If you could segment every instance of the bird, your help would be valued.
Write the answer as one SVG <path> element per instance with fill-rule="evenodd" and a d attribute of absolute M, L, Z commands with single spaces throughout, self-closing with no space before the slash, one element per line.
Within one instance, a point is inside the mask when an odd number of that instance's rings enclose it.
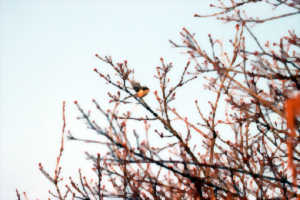
<path fill-rule="evenodd" d="M 131 84 L 134 91 L 136 92 L 135 96 L 139 98 L 143 98 L 144 97 L 149 93 L 150 89 L 146 86 L 140 86 L 142 85 L 138 82 L 131 80 L 133 81 L 130 81 Z M 125 97 L 122 101 L 123 101 L 133 96 L 127 96 L 129 97 Z"/>
<path fill-rule="evenodd" d="M 131 81 L 131 84 L 136 93 L 136 96 L 140 98 L 142 98 L 148 94 L 150 90 L 147 86 L 141 86 L 139 82 L 133 81 Z"/>

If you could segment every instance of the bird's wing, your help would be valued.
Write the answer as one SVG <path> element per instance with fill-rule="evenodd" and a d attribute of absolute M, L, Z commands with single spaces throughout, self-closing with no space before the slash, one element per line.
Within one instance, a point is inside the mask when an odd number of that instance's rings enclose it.
<path fill-rule="evenodd" d="M 130 81 L 131 84 L 134 90 L 137 92 L 139 91 L 141 87 L 140 83 L 132 80 L 133 81 Z"/>

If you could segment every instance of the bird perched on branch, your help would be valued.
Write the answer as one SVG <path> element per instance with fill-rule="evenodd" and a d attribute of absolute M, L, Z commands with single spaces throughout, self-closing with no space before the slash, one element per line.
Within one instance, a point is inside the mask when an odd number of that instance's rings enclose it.
<path fill-rule="evenodd" d="M 130 81 L 131 84 L 133 89 L 136 93 L 135 96 L 139 98 L 142 98 L 148 94 L 150 90 L 147 86 L 140 86 L 142 85 L 138 82 L 131 80 L 133 81 Z M 133 96 L 127 96 L 129 97 L 125 97 L 123 100 L 123 101 L 131 97 Z"/>
<path fill-rule="evenodd" d="M 131 84 L 136 93 L 136 96 L 140 98 L 141 98 L 145 96 L 149 93 L 150 89 L 149 88 L 145 86 L 141 86 L 140 83 L 139 83 L 135 81 L 131 81 Z"/>

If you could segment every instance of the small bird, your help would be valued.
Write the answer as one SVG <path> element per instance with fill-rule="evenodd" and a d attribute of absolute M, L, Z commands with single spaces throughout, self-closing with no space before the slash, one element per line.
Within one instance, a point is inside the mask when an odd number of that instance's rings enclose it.
<path fill-rule="evenodd" d="M 139 83 L 135 81 L 131 81 L 132 86 L 133 88 L 136 92 L 136 96 L 140 98 L 144 97 L 145 96 L 149 93 L 150 89 L 149 88 L 145 86 L 141 86 L 140 83 Z"/>
<path fill-rule="evenodd" d="M 144 97 L 149 93 L 150 89 L 146 86 L 141 86 L 139 82 L 134 81 L 130 81 L 131 84 L 133 88 L 136 93 L 135 96 L 139 98 L 143 98 Z M 131 97 L 133 96 L 127 96 L 129 97 L 125 97 L 123 100 L 123 101 Z"/>
<path fill-rule="evenodd" d="M 142 87 L 137 91 L 136 96 L 140 98 L 142 98 L 148 94 L 150 90 L 148 87 L 144 86 Z"/>

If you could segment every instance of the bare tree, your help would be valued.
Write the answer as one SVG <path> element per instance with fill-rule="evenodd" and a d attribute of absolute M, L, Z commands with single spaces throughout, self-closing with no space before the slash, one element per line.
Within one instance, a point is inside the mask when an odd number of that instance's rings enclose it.
<path fill-rule="evenodd" d="M 92 183 L 79 171 L 79 184 L 72 177 L 67 185 L 61 184 L 60 161 L 63 151 L 65 123 L 62 132 L 62 141 L 54 176 L 50 175 L 40 163 L 40 171 L 55 185 L 55 190 L 51 192 L 51 199 L 103 199 L 107 197 L 130 199 L 300 199 L 299 173 L 300 169 L 299 130 L 300 96 L 297 92 L 300 88 L 300 39 L 293 30 L 287 30 L 286 34 L 278 41 L 259 41 L 252 29 L 257 24 L 273 21 L 300 14 L 300 2 L 295 0 L 227 0 L 210 6 L 220 10 L 209 15 L 194 14 L 198 18 L 214 17 L 225 22 L 233 22 L 235 35 L 228 45 L 211 35 L 207 37 L 212 49 L 203 49 L 200 43 L 195 39 L 195 35 L 184 27 L 180 33 L 182 42 L 169 41 L 172 46 L 183 49 L 187 54 L 188 60 L 176 82 L 169 80 L 173 65 L 161 59 L 161 65 L 156 68 L 155 78 L 161 86 L 154 91 L 157 106 L 150 105 L 145 97 L 149 91 L 148 87 L 134 79 L 134 70 L 130 68 L 127 61 L 116 63 L 111 57 L 95 55 L 112 69 L 111 73 L 106 74 L 98 69 L 94 70 L 103 80 L 114 87 L 115 91 L 109 94 L 112 109 L 107 110 L 94 99 L 95 112 L 99 112 L 106 118 L 107 124 L 99 123 L 91 117 L 90 112 L 83 109 L 77 101 L 74 102 L 81 114 L 81 119 L 87 124 L 87 128 L 92 130 L 99 136 L 99 140 L 91 140 L 78 138 L 69 133 L 67 139 L 100 144 L 107 152 L 85 154 L 91 162 L 96 175 Z M 196 123 L 179 112 L 171 103 L 176 102 L 176 92 L 198 82 L 205 79 L 205 88 L 215 95 L 209 102 L 209 113 L 205 112 L 196 99 L 192 102 L 199 115 Z M 249 4 L 266 4 L 274 8 L 286 7 L 287 13 L 262 19 L 249 16 L 241 10 Z M 132 103 L 145 112 L 135 113 L 130 111 Z M 250 40 L 256 43 L 256 50 L 248 49 L 246 44 Z M 17 190 L 18 200 L 22 197 Z M 178 123 L 184 126 L 179 127 Z"/>

